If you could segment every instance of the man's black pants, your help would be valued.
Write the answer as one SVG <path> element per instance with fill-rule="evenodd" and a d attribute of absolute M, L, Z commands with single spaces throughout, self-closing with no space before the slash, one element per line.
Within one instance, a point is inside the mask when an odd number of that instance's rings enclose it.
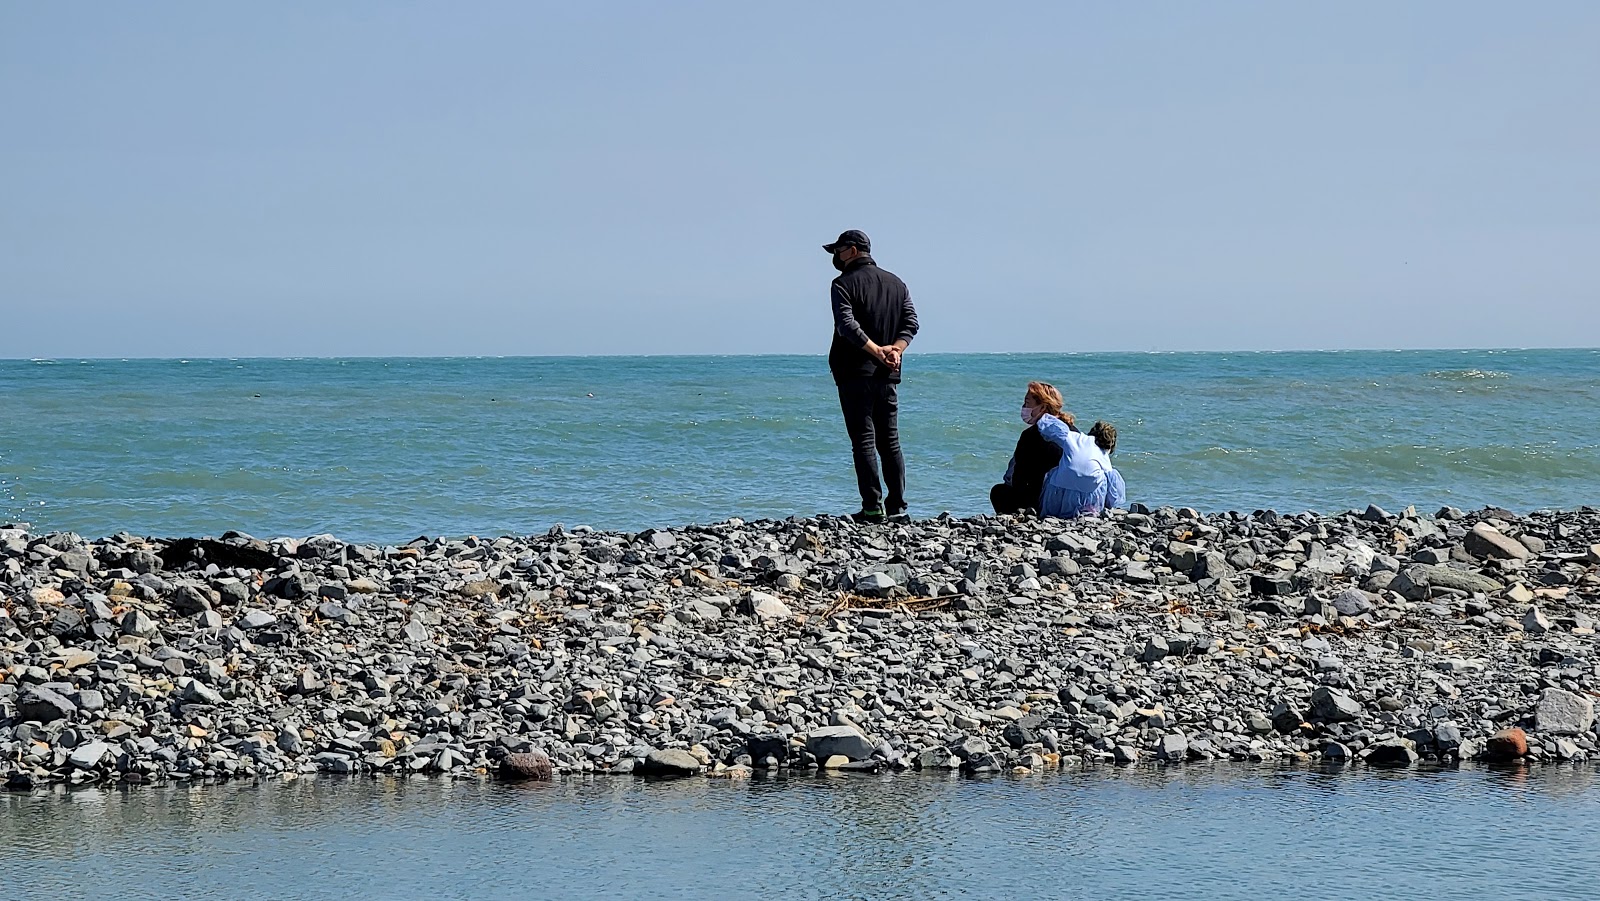
<path fill-rule="evenodd" d="M 905 469 L 898 433 L 898 413 L 897 384 L 884 379 L 862 377 L 843 380 L 838 386 L 842 412 L 851 441 L 856 475 L 864 511 L 884 510 L 891 515 L 905 512 Z M 882 461 L 882 488 L 880 488 L 880 457 Z"/>

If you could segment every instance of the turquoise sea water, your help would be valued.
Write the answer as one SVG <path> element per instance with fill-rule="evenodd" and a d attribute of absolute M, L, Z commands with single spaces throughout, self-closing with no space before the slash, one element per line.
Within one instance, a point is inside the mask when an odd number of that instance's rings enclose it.
<path fill-rule="evenodd" d="M 98 536 L 120 530 L 168 536 L 239 529 L 263 536 L 334 532 L 350 540 L 400 541 L 422 534 L 527 534 L 559 522 L 617 528 L 856 510 L 847 441 L 823 358 L 770 357 L 135 360 L 0 361 L 0 518 Z M 912 514 L 982 513 L 1016 438 L 1021 393 L 1029 378 L 1053 381 L 1081 419 L 1109 418 L 1120 427 L 1119 461 L 1134 501 L 1218 509 L 1338 510 L 1376 502 L 1387 507 L 1494 504 L 1518 510 L 1600 503 L 1600 350 L 1052 355 L 930 355 L 909 357 L 901 397 Z"/>
<path fill-rule="evenodd" d="M 1591 768 L 1315 772 L 1220 765 L 1167 770 L 1129 769 L 989 780 L 911 776 L 649 783 L 631 779 L 513 786 L 428 780 L 309 780 L 288 784 L 88 790 L 59 795 L 0 795 L 0 882 L 15 901 L 86 899 L 630 899 L 634 898 L 1093 899 L 1150 898 L 1260 899 L 1593 898 L 1600 839 L 1591 827 L 1600 809 Z"/>

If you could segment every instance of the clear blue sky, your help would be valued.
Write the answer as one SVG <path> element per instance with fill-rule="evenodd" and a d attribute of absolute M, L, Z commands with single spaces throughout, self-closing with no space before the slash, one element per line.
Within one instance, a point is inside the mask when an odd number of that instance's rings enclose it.
<path fill-rule="evenodd" d="M 925 322 L 921 352 L 1340 348 L 1600 345 L 1600 10 L 1595 2 L 989 4 L 537 3 L 7 3 L 0 12 L 0 357 L 823 352 L 830 332 L 825 290 L 833 273 L 818 245 L 848 226 L 868 230 L 880 262 L 909 281 Z"/>

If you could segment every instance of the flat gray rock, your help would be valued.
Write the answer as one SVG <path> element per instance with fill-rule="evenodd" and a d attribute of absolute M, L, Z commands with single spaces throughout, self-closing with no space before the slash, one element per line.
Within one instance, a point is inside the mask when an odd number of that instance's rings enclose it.
<path fill-rule="evenodd" d="M 698 775 L 703 768 L 699 760 L 687 751 L 676 749 L 657 749 L 650 751 L 636 767 L 635 772 L 642 775 L 665 778 L 678 778 Z"/>
<path fill-rule="evenodd" d="M 874 751 L 874 745 L 855 727 L 841 725 L 821 727 L 811 730 L 808 734 L 806 744 L 808 751 L 821 761 L 835 755 L 841 755 L 853 760 L 862 760 L 870 758 Z"/>
<path fill-rule="evenodd" d="M 81 769 L 95 769 L 109 756 L 114 752 L 112 746 L 102 741 L 90 741 L 73 749 L 69 756 L 69 761 L 72 766 Z"/>

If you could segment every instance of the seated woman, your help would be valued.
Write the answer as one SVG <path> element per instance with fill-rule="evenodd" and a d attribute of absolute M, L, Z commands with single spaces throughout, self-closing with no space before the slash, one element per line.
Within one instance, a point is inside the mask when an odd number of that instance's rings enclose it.
<path fill-rule="evenodd" d="M 1020 436 L 1002 482 L 991 489 L 991 502 L 997 514 L 1015 514 L 1025 510 L 1037 510 L 1045 476 L 1059 461 L 1062 451 L 1042 438 L 1036 425 L 1040 416 L 1047 413 L 1061 418 L 1073 429 L 1071 413 L 1062 413 L 1062 398 L 1059 391 L 1047 383 L 1029 382 L 1021 410 L 1021 420 L 1029 426 Z"/>
<path fill-rule="evenodd" d="M 1112 466 L 1107 472 L 1107 489 L 1106 508 L 1123 508 L 1127 506 L 1125 482 L 1119 471 Z M 1105 453 L 1108 460 L 1115 449 L 1117 441 L 1117 432 L 1114 424 L 1101 420 L 1094 423 L 1088 434 Z"/>
<path fill-rule="evenodd" d="M 1062 450 L 1060 462 L 1046 476 L 1040 499 L 1041 515 L 1068 518 L 1102 514 L 1107 507 L 1111 482 L 1109 474 L 1113 469 L 1108 456 L 1094 438 L 1079 432 L 1060 417 L 1047 413 L 1039 415 L 1037 426 L 1042 437 Z"/>

